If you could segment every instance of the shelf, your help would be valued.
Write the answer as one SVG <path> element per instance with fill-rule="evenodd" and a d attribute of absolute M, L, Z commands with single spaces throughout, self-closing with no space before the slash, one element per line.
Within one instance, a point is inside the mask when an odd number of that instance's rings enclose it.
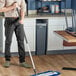
<path fill-rule="evenodd" d="M 48 0 L 47 1 L 41 0 L 36 0 L 37 2 L 36 1 L 37 5 L 36 3 L 37 14 L 62 14 L 61 7 L 61 3 L 63 0 L 56 1 L 52 1 Z M 50 5 L 46 6 L 47 5 L 43 6 L 44 2 L 50 2 L 51 6 L 52 5 L 50 8 Z M 51 2 L 53 2 L 55 2 L 53 3 L 58 2 L 57 4 L 51 4 Z M 40 6 L 38 6 L 38 2 L 40 2 Z M 48 10 L 48 12 L 43 12 L 46 10 Z M 60 13 L 55 13 L 55 12 L 59 12 Z M 58 6 L 57 7 L 57 5 L 58 5 Z M 46 9 L 45 10 L 45 8 L 46 8 Z"/>
<path fill-rule="evenodd" d="M 47 2 L 61 2 L 63 0 L 55 1 L 50 1 L 46 0 L 48 1 L 38 0 L 36 1 Z"/>
<path fill-rule="evenodd" d="M 44 12 L 38 12 L 38 14 L 45 14 L 56 15 L 65 14 L 63 13 L 56 13 Z"/>

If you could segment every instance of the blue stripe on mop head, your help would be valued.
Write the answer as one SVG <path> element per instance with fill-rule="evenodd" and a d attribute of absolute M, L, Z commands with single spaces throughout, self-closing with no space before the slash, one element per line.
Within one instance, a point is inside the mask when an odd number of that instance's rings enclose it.
<path fill-rule="evenodd" d="M 54 71 L 47 71 L 45 72 L 39 73 L 35 75 L 31 75 L 34 76 L 59 76 L 60 74 L 60 72 Z"/>

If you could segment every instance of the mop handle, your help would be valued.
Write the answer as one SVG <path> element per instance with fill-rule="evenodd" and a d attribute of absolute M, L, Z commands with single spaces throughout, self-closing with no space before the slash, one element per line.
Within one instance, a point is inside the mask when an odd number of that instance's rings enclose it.
<path fill-rule="evenodd" d="M 33 60 L 32 55 L 30 51 L 29 45 L 27 44 L 28 49 L 30 57 L 32 64 L 34 71 L 36 70 L 35 65 Z"/>
<path fill-rule="evenodd" d="M 26 42 L 26 46 L 27 45 L 30 57 L 32 63 L 33 69 L 36 75 L 36 70 L 34 62 L 32 56 L 30 49 L 27 38 L 24 32 L 24 37 Z"/>
<path fill-rule="evenodd" d="M 32 56 L 29 46 L 28 41 L 24 32 L 24 37 L 27 45 L 30 57 L 32 64 L 34 72 L 36 73 L 36 70 L 34 62 Z M 20 18 L 20 14 L 18 8 L 16 8 L 16 9 L 18 13 Z"/>
<path fill-rule="evenodd" d="M 27 38 L 26 37 L 25 33 L 24 32 L 24 37 L 27 45 L 30 57 L 33 67 L 34 70 L 35 68 L 35 66 L 32 56 L 30 49 Z"/>

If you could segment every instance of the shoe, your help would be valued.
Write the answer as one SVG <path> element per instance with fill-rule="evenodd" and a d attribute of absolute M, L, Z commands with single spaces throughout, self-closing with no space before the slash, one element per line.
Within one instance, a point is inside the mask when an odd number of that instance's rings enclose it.
<path fill-rule="evenodd" d="M 2 65 L 6 68 L 8 68 L 10 65 L 10 61 L 7 61 Z"/>
<path fill-rule="evenodd" d="M 22 63 L 20 63 L 20 67 L 21 66 L 25 68 L 31 68 L 33 67 L 25 62 Z"/>

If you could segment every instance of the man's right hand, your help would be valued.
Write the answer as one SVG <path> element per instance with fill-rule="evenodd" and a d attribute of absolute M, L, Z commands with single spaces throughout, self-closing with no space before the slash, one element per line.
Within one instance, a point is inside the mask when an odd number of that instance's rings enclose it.
<path fill-rule="evenodd" d="M 19 3 L 15 2 L 12 4 L 13 8 L 18 8 L 18 4 Z"/>
<path fill-rule="evenodd" d="M 18 4 L 19 3 L 15 2 L 10 6 L 4 7 L 1 9 L 0 8 L 0 12 L 5 12 L 10 11 L 16 8 L 18 8 Z"/>

